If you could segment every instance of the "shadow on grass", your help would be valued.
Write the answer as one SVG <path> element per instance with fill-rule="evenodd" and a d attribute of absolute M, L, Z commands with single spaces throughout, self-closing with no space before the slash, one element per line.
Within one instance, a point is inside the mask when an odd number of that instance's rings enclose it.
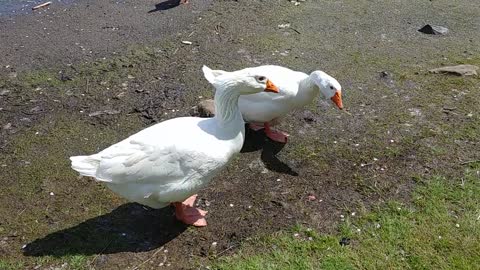
<path fill-rule="evenodd" d="M 173 208 L 169 207 L 157 210 L 147 209 L 138 204 L 133 203 L 129 203 L 121 206 L 107 214 L 90 219 L 73 227 L 49 234 L 43 238 L 35 240 L 27 245 L 23 251 L 24 255 L 29 256 L 47 256 L 47 255 L 59 257 L 69 255 L 78 255 L 109 254 L 121 252 L 140 252 L 149 251 L 162 246 L 175 238 L 186 230 L 187 226 L 177 221 L 174 216 Z"/>
<path fill-rule="evenodd" d="M 167 10 L 178 6 L 180 5 L 180 0 L 167 0 L 165 1 L 155 5 L 155 9 L 148 11 L 148 13 L 152 13 L 154 12 Z"/>
<path fill-rule="evenodd" d="M 298 173 L 293 170 L 290 166 L 277 158 L 276 155 L 284 148 L 285 144 L 275 142 L 267 138 L 263 130 L 255 131 L 250 129 L 247 124 L 245 128 L 246 132 L 246 136 L 244 144 L 242 148 L 241 153 L 252 152 L 256 151 L 261 150 L 261 159 L 265 165 L 267 169 L 277 172 L 287 174 L 294 176 L 298 176 Z"/>

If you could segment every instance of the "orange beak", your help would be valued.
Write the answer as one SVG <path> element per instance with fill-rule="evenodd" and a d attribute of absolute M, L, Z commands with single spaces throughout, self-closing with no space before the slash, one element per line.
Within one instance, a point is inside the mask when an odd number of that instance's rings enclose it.
<path fill-rule="evenodd" d="M 339 109 L 343 109 L 342 97 L 341 96 L 341 91 L 336 91 L 335 95 L 332 97 L 331 98 L 331 99 L 336 105 Z"/>
<path fill-rule="evenodd" d="M 264 91 L 267 92 L 279 93 L 279 88 L 275 85 L 269 80 L 267 80 L 266 87 Z"/>

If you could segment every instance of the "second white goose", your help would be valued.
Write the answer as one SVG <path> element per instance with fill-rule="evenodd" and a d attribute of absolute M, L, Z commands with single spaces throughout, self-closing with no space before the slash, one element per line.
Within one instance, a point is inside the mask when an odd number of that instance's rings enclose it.
<path fill-rule="evenodd" d="M 264 128 L 267 136 L 274 141 L 285 143 L 287 142 L 288 134 L 281 131 L 272 130 L 271 126 L 277 123 L 279 119 L 286 115 L 291 111 L 305 106 L 313 101 L 319 93 L 325 98 L 330 99 L 339 109 L 343 109 L 342 94 L 342 89 L 337 80 L 326 73 L 322 71 L 315 71 L 309 74 L 292 70 L 284 67 L 272 65 L 266 65 L 244 69 L 249 71 L 264 74 L 280 89 L 280 93 L 273 95 L 269 93 L 259 93 L 240 97 L 239 102 L 239 107 L 245 121 L 249 123 L 252 129 L 257 130 Z M 227 72 L 220 70 L 214 70 L 214 74 L 222 74 Z"/>

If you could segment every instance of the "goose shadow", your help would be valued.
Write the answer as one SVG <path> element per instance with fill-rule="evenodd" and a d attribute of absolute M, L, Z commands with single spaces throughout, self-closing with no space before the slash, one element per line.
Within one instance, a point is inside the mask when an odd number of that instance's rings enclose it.
<path fill-rule="evenodd" d="M 166 1 L 159 3 L 155 5 L 155 9 L 148 11 L 148 13 L 152 13 L 154 12 L 168 10 L 176 7 L 180 5 L 180 0 L 166 0 Z"/>
<path fill-rule="evenodd" d="M 50 256 L 59 257 L 67 255 L 78 255 L 111 254 L 121 252 L 141 252 L 153 250 L 164 245 L 178 236 L 186 230 L 187 226 L 177 221 L 174 216 L 173 208 L 169 207 L 157 210 L 145 208 L 137 203 L 128 203 L 118 207 L 110 213 L 95 217 L 85 221 L 73 227 L 52 233 L 42 238 L 37 239 L 26 245 L 23 249 L 23 254 L 27 256 Z"/>
<path fill-rule="evenodd" d="M 265 165 L 267 169 L 273 171 L 290 175 L 294 176 L 298 176 L 298 173 L 292 169 L 289 165 L 280 160 L 276 155 L 284 148 L 285 144 L 281 143 L 275 142 L 267 138 L 265 134 L 263 129 L 261 130 L 255 131 L 249 128 L 247 123 L 245 129 L 246 133 L 245 140 L 244 144 L 241 150 L 241 153 L 253 152 L 256 151 L 261 150 L 261 159 Z"/>

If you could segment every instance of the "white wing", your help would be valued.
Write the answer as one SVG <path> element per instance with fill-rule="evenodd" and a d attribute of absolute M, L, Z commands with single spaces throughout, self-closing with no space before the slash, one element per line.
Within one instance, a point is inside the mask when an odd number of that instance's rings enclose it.
<path fill-rule="evenodd" d="M 129 142 L 113 146 L 104 152 L 99 153 L 99 165 L 97 169 L 95 177 L 99 180 L 118 184 L 129 183 L 147 184 L 152 183 L 163 185 L 177 182 L 180 183 L 187 180 L 194 175 L 198 176 L 207 173 L 209 164 L 212 158 L 205 154 L 191 149 L 185 150 L 173 144 L 166 146 L 155 145 L 133 140 Z"/>
<path fill-rule="evenodd" d="M 181 121 L 200 121 L 193 118 L 178 118 L 173 120 L 163 122 L 148 128 L 118 143 L 113 145 L 98 153 L 90 156 L 71 157 L 72 167 L 83 175 L 95 177 L 99 181 L 115 183 L 126 183 L 130 182 L 143 183 L 154 182 L 158 184 L 168 183 L 174 181 L 180 181 L 184 178 L 196 173 L 203 173 L 204 164 L 207 164 L 217 158 L 209 155 L 208 150 L 200 144 L 195 144 L 189 137 L 199 131 L 197 125 Z M 205 134 L 201 133 L 197 136 L 198 140 Z M 192 129 L 181 129 L 190 127 Z"/>

